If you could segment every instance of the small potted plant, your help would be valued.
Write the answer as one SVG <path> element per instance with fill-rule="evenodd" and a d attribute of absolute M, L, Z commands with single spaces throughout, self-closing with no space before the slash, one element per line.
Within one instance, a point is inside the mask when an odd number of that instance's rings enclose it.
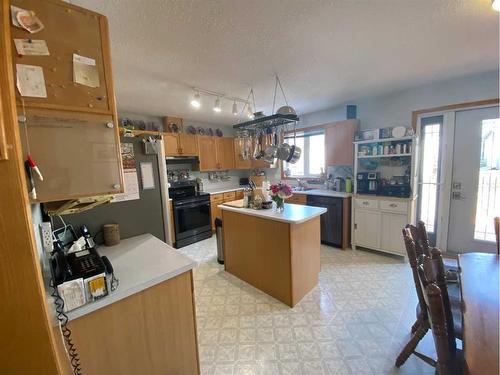
<path fill-rule="evenodd" d="M 271 193 L 271 198 L 276 204 L 276 211 L 281 212 L 284 210 L 284 199 L 288 198 L 292 196 L 292 191 L 291 186 L 283 182 L 279 182 L 278 184 L 272 184 L 269 189 Z"/>

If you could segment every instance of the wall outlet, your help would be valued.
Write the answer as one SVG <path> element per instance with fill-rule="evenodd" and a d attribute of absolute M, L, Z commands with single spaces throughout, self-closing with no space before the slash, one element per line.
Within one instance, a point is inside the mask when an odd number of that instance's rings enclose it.
<path fill-rule="evenodd" d="M 53 243 L 52 230 L 51 223 L 49 222 L 43 222 L 40 224 L 41 238 L 42 242 L 42 246 L 45 252 L 52 252 L 53 250 Z"/>

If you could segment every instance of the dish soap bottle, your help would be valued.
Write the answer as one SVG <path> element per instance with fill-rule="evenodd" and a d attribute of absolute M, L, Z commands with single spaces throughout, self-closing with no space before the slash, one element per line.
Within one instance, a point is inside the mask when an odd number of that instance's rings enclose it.
<path fill-rule="evenodd" d="M 351 193 L 352 191 L 352 182 L 351 177 L 346 177 L 345 182 L 345 192 L 347 193 Z"/>

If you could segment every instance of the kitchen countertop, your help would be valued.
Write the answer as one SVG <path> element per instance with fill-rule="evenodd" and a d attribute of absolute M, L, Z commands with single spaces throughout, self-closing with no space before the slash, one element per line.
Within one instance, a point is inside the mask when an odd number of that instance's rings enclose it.
<path fill-rule="evenodd" d="M 293 191 L 293 194 L 304 194 L 308 195 L 325 196 L 332 197 L 347 198 L 352 196 L 352 194 L 351 193 L 332 191 L 334 190 L 318 189 L 311 189 L 313 190 L 297 191 Z"/>
<path fill-rule="evenodd" d="M 217 206 L 223 210 L 254 216 L 266 219 L 294 224 L 299 224 L 305 222 L 321 215 L 327 212 L 327 208 L 308 206 L 304 205 L 290 204 L 285 203 L 283 212 L 277 212 L 273 209 L 257 210 L 246 208 L 241 208 L 233 207 L 222 204 Z"/>
<path fill-rule="evenodd" d="M 214 194 L 218 194 L 228 192 L 230 192 L 242 190 L 244 189 L 244 187 L 238 186 L 239 187 L 223 188 L 222 188 L 211 190 L 210 189 L 204 190 L 205 193 Z"/>
<path fill-rule="evenodd" d="M 192 269 L 198 265 L 195 261 L 177 251 L 162 241 L 150 234 L 145 234 L 120 241 L 118 245 L 110 247 L 101 246 L 97 249 L 101 256 L 107 256 L 113 267 L 115 275 L 119 280 L 119 287 L 107 296 L 97 301 L 89 303 L 66 313 L 69 319 L 72 320 L 85 315 L 172 278 Z M 49 305 L 53 306 L 53 300 L 51 296 Z"/>

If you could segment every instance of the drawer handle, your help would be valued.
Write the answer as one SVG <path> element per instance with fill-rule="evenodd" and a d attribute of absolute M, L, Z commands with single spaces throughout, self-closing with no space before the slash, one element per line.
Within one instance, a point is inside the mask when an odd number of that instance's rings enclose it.
<path fill-rule="evenodd" d="M 393 203 L 392 202 L 389 206 L 394 208 L 398 206 L 397 204 Z"/>
<path fill-rule="evenodd" d="M 369 202 L 365 201 L 363 201 L 362 204 L 365 205 L 369 205 Z"/>

